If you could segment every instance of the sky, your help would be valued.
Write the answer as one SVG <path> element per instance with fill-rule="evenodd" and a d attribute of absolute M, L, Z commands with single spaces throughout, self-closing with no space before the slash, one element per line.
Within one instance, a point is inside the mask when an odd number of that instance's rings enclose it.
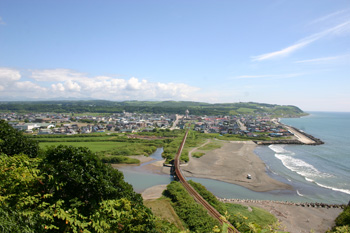
<path fill-rule="evenodd" d="M 0 0 L 0 101 L 17 100 L 75 100 L 98 99 L 118 101 L 129 100 L 168 100 L 216 103 L 254 102 L 297 106 L 306 111 L 350 111 L 350 0 L 344 0 L 199 0 L 131 0 L 127 1 L 63 0 Z"/>

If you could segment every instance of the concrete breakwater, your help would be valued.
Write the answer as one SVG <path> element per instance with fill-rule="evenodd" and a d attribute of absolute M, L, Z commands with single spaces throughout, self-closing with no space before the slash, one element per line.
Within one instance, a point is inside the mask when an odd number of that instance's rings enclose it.
<path fill-rule="evenodd" d="M 298 145 L 304 145 L 304 143 L 303 143 L 298 140 L 269 140 L 267 141 L 255 141 L 253 142 L 257 144 L 258 145 L 264 145 L 281 144 Z"/>
<path fill-rule="evenodd" d="M 264 145 L 279 144 L 298 145 L 321 145 L 325 143 L 320 139 L 317 138 L 298 129 L 294 127 L 290 126 L 287 127 L 289 127 L 293 130 L 311 140 L 313 142 L 309 143 L 304 143 L 303 141 L 299 140 L 290 140 L 286 139 L 276 140 L 258 141 L 253 141 L 258 145 Z M 286 126 L 285 124 L 279 123 L 280 124 Z"/>
<path fill-rule="evenodd" d="M 281 201 L 263 200 L 259 200 L 239 199 L 231 199 L 221 198 L 217 197 L 218 200 L 224 203 L 251 203 L 266 204 L 271 203 L 289 205 L 305 207 L 324 208 L 341 208 L 343 209 L 347 206 L 344 204 L 335 204 L 317 203 L 297 203 L 285 201 Z"/>
<path fill-rule="evenodd" d="M 314 141 L 316 143 L 310 145 L 321 145 L 325 143 L 322 140 L 315 137 L 302 131 L 297 128 L 290 126 L 292 128 L 296 131 L 297 131 L 301 134 L 302 134 L 307 137 Z"/>

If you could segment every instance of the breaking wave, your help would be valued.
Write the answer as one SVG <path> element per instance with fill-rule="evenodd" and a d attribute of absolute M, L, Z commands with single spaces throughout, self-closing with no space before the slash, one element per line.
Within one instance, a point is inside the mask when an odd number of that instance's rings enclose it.
<path fill-rule="evenodd" d="M 316 168 L 312 165 L 300 159 L 294 157 L 295 153 L 287 150 L 283 146 L 279 145 L 270 145 L 269 148 L 275 152 L 275 157 L 280 160 L 285 167 L 294 172 L 295 172 L 303 177 L 307 181 L 315 184 L 321 187 L 345 193 L 350 194 L 350 190 L 337 188 L 325 185 L 322 184 L 315 181 L 316 180 L 320 178 L 328 178 L 333 177 L 333 175 L 326 173 L 321 172 Z M 298 195 L 303 196 L 298 192 L 297 190 Z"/>

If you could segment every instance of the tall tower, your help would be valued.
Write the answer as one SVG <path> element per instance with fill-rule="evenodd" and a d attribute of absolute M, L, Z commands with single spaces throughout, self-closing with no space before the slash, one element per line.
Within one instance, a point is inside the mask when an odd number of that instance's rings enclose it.
<path fill-rule="evenodd" d="M 189 115 L 189 110 L 187 109 L 185 112 L 185 116 L 187 120 Z"/>

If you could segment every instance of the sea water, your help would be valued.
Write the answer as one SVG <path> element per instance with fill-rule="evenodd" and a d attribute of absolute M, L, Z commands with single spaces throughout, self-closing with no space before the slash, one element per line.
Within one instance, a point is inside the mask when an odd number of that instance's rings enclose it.
<path fill-rule="evenodd" d="M 350 113 L 341 113 L 311 112 L 309 116 L 298 118 L 291 118 L 281 119 L 282 123 L 293 126 L 324 141 L 325 144 L 316 146 L 302 145 L 271 145 L 267 147 L 258 147 L 255 151 L 266 164 L 273 175 L 282 177 L 292 184 L 297 190 L 298 195 L 313 198 L 317 197 L 325 202 L 333 201 L 339 203 L 348 203 L 350 199 Z"/>
<path fill-rule="evenodd" d="M 276 190 L 268 192 L 255 192 L 240 186 L 215 180 L 198 178 L 189 178 L 206 186 L 208 190 L 218 197 L 227 198 L 288 201 L 299 202 L 318 202 L 338 204 L 347 204 L 350 199 L 350 113 L 331 113 L 313 112 L 308 116 L 300 118 L 281 119 L 281 122 L 298 128 L 313 136 L 321 139 L 326 144 L 317 146 L 301 145 L 283 145 L 257 146 L 255 152 L 265 163 L 267 167 L 267 173 L 273 178 L 291 185 L 294 190 Z M 172 177 L 168 175 L 163 175 L 153 174 L 142 169 L 142 167 L 126 167 L 120 170 L 124 171 L 125 180 L 133 185 L 136 192 L 140 192 L 149 187 L 160 184 L 167 184 L 172 181 Z M 162 150 L 160 147 L 151 157 L 156 160 L 160 160 Z"/>

